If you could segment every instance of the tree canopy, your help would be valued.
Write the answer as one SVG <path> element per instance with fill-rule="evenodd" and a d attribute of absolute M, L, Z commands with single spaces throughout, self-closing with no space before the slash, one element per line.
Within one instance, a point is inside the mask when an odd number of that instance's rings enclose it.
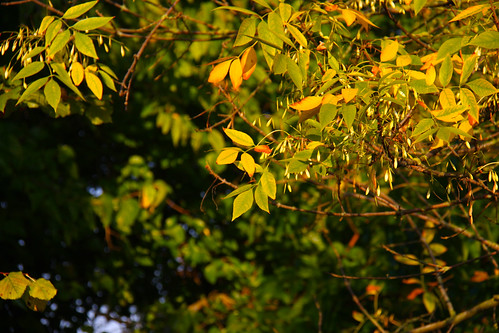
<path fill-rule="evenodd" d="M 497 330 L 499 233 L 497 212 L 498 188 L 499 11 L 494 1 L 288 1 L 266 0 L 203 1 L 156 0 L 46 1 L 4 1 L 1 5 L 0 57 L 0 211 L 2 252 L 0 288 L 0 329 L 7 332 L 102 332 L 101 322 L 117 324 L 123 332 L 434 332 L 492 332 Z"/>

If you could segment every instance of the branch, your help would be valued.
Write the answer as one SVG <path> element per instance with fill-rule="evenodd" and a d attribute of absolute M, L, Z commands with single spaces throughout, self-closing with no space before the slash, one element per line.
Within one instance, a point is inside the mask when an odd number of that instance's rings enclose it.
<path fill-rule="evenodd" d="M 463 311 L 455 316 L 448 318 L 448 319 L 433 323 L 414 329 L 409 332 L 413 333 L 420 333 L 431 332 L 451 325 L 454 326 L 472 317 L 476 314 L 483 311 L 493 308 L 499 305 L 499 295 L 495 295 L 493 298 L 483 302 L 468 310 Z"/>

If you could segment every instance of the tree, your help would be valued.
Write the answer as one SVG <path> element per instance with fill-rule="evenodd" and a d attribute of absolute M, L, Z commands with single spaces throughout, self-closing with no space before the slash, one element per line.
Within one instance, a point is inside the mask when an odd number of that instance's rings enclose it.
<path fill-rule="evenodd" d="M 442 3 L 432 1 L 323 3 L 317 2 L 238 1 L 233 3 L 126 2 L 126 7 L 110 0 L 72 5 L 53 1 L 54 7 L 33 0 L 29 6 L 3 3 L 6 9 L 31 13 L 33 24 L 5 37 L 1 50 L 5 55 L 0 100 L 3 136 L 1 218 L 6 222 L 2 239 L 12 254 L 2 272 L 22 271 L 49 279 L 58 291 L 41 318 L 34 312 L 21 324 L 30 331 L 94 330 L 97 316 L 112 319 L 131 329 L 150 331 L 380 331 L 496 330 L 497 250 L 497 54 L 499 43 L 497 11 L 494 2 Z M 16 330 L 19 307 L 10 301 L 3 303 L 6 329 Z M 17 277 L 26 276 L 11 272 L 1 283 Z"/>

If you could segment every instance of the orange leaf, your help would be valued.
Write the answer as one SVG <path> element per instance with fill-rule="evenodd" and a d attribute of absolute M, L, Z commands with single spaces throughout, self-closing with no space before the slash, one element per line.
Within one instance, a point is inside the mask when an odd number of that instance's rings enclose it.
<path fill-rule="evenodd" d="M 342 95 L 345 102 L 346 103 L 347 103 L 357 96 L 358 90 L 357 88 L 344 88 L 346 89 L 342 89 Z"/>
<path fill-rule="evenodd" d="M 371 284 L 366 287 L 366 293 L 369 295 L 374 295 L 378 294 L 381 289 L 381 286 L 373 285 L 372 286 Z"/>
<path fill-rule="evenodd" d="M 234 90 L 239 90 L 239 88 L 242 83 L 243 78 L 242 75 L 243 71 L 242 70 L 241 62 L 239 58 L 235 58 L 232 62 L 230 66 L 230 72 L 229 70 L 230 79 L 232 83 Z"/>
<path fill-rule="evenodd" d="M 291 108 L 302 111 L 305 110 L 311 110 L 321 105 L 322 101 L 323 98 L 318 96 L 308 96 L 301 100 L 294 103 L 290 105 Z"/>
<path fill-rule="evenodd" d="M 419 295 L 423 293 L 424 293 L 424 289 L 420 288 L 416 288 L 411 291 L 411 292 L 406 298 L 409 300 L 413 300 Z"/>
<path fill-rule="evenodd" d="M 488 279 L 489 277 L 488 273 L 484 271 L 474 271 L 474 275 L 471 277 L 470 281 L 473 282 L 479 283 L 484 281 Z"/>
<path fill-rule="evenodd" d="M 267 154 L 270 154 L 272 150 L 270 148 L 268 145 L 259 145 L 254 148 L 255 153 L 256 152 L 259 152 Z"/>
<path fill-rule="evenodd" d="M 208 82 L 216 84 L 217 83 L 223 80 L 226 76 L 229 70 L 232 60 L 228 60 L 218 64 L 214 67 L 210 73 L 208 80 Z"/>
<path fill-rule="evenodd" d="M 244 52 L 241 58 L 242 74 L 242 76 L 244 80 L 248 80 L 256 68 L 257 58 L 257 57 L 256 53 L 253 47 L 251 47 Z"/>
<path fill-rule="evenodd" d="M 346 9 L 342 9 L 341 12 L 342 12 L 342 16 L 348 26 L 349 26 L 355 21 L 356 17 L 356 15 L 354 11 Z"/>
<path fill-rule="evenodd" d="M 420 282 L 421 281 L 415 278 L 407 278 L 409 279 L 404 279 L 401 281 L 405 284 L 419 284 Z"/>

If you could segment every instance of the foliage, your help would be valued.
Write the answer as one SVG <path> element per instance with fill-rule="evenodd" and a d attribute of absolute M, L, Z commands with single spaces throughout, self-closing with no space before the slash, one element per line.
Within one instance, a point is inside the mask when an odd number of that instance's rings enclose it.
<path fill-rule="evenodd" d="M 498 269 L 497 172 L 498 26 L 496 3 L 485 1 L 459 2 L 416 1 L 390 2 L 248 1 L 218 2 L 172 1 L 126 1 L 122 4 L 108 0 L 73 3 L 52 0 L 53 5 L 4 3 L 5 13 L 29 12 L 34 30 L 21 18 L 18 33 L 3 33 L 0 92 L 1 130 L 0 221 L 4 221 L 0 238 L 12 254 L 1 264 L 6 276 L 0 282 L 1 298 L 28 296 L 50 302 L 41 317 L 3 300 L 0 324 L 5 331 L 94 331 L 99 318 L 116 321 L 131 331 L 217 331 L 422 332 L 441 329 L 494 331 L 498 325 L 495 314 Z M 35 281 L 18 270 L 50 278 L 55 288 L 42 278 Z"/>

